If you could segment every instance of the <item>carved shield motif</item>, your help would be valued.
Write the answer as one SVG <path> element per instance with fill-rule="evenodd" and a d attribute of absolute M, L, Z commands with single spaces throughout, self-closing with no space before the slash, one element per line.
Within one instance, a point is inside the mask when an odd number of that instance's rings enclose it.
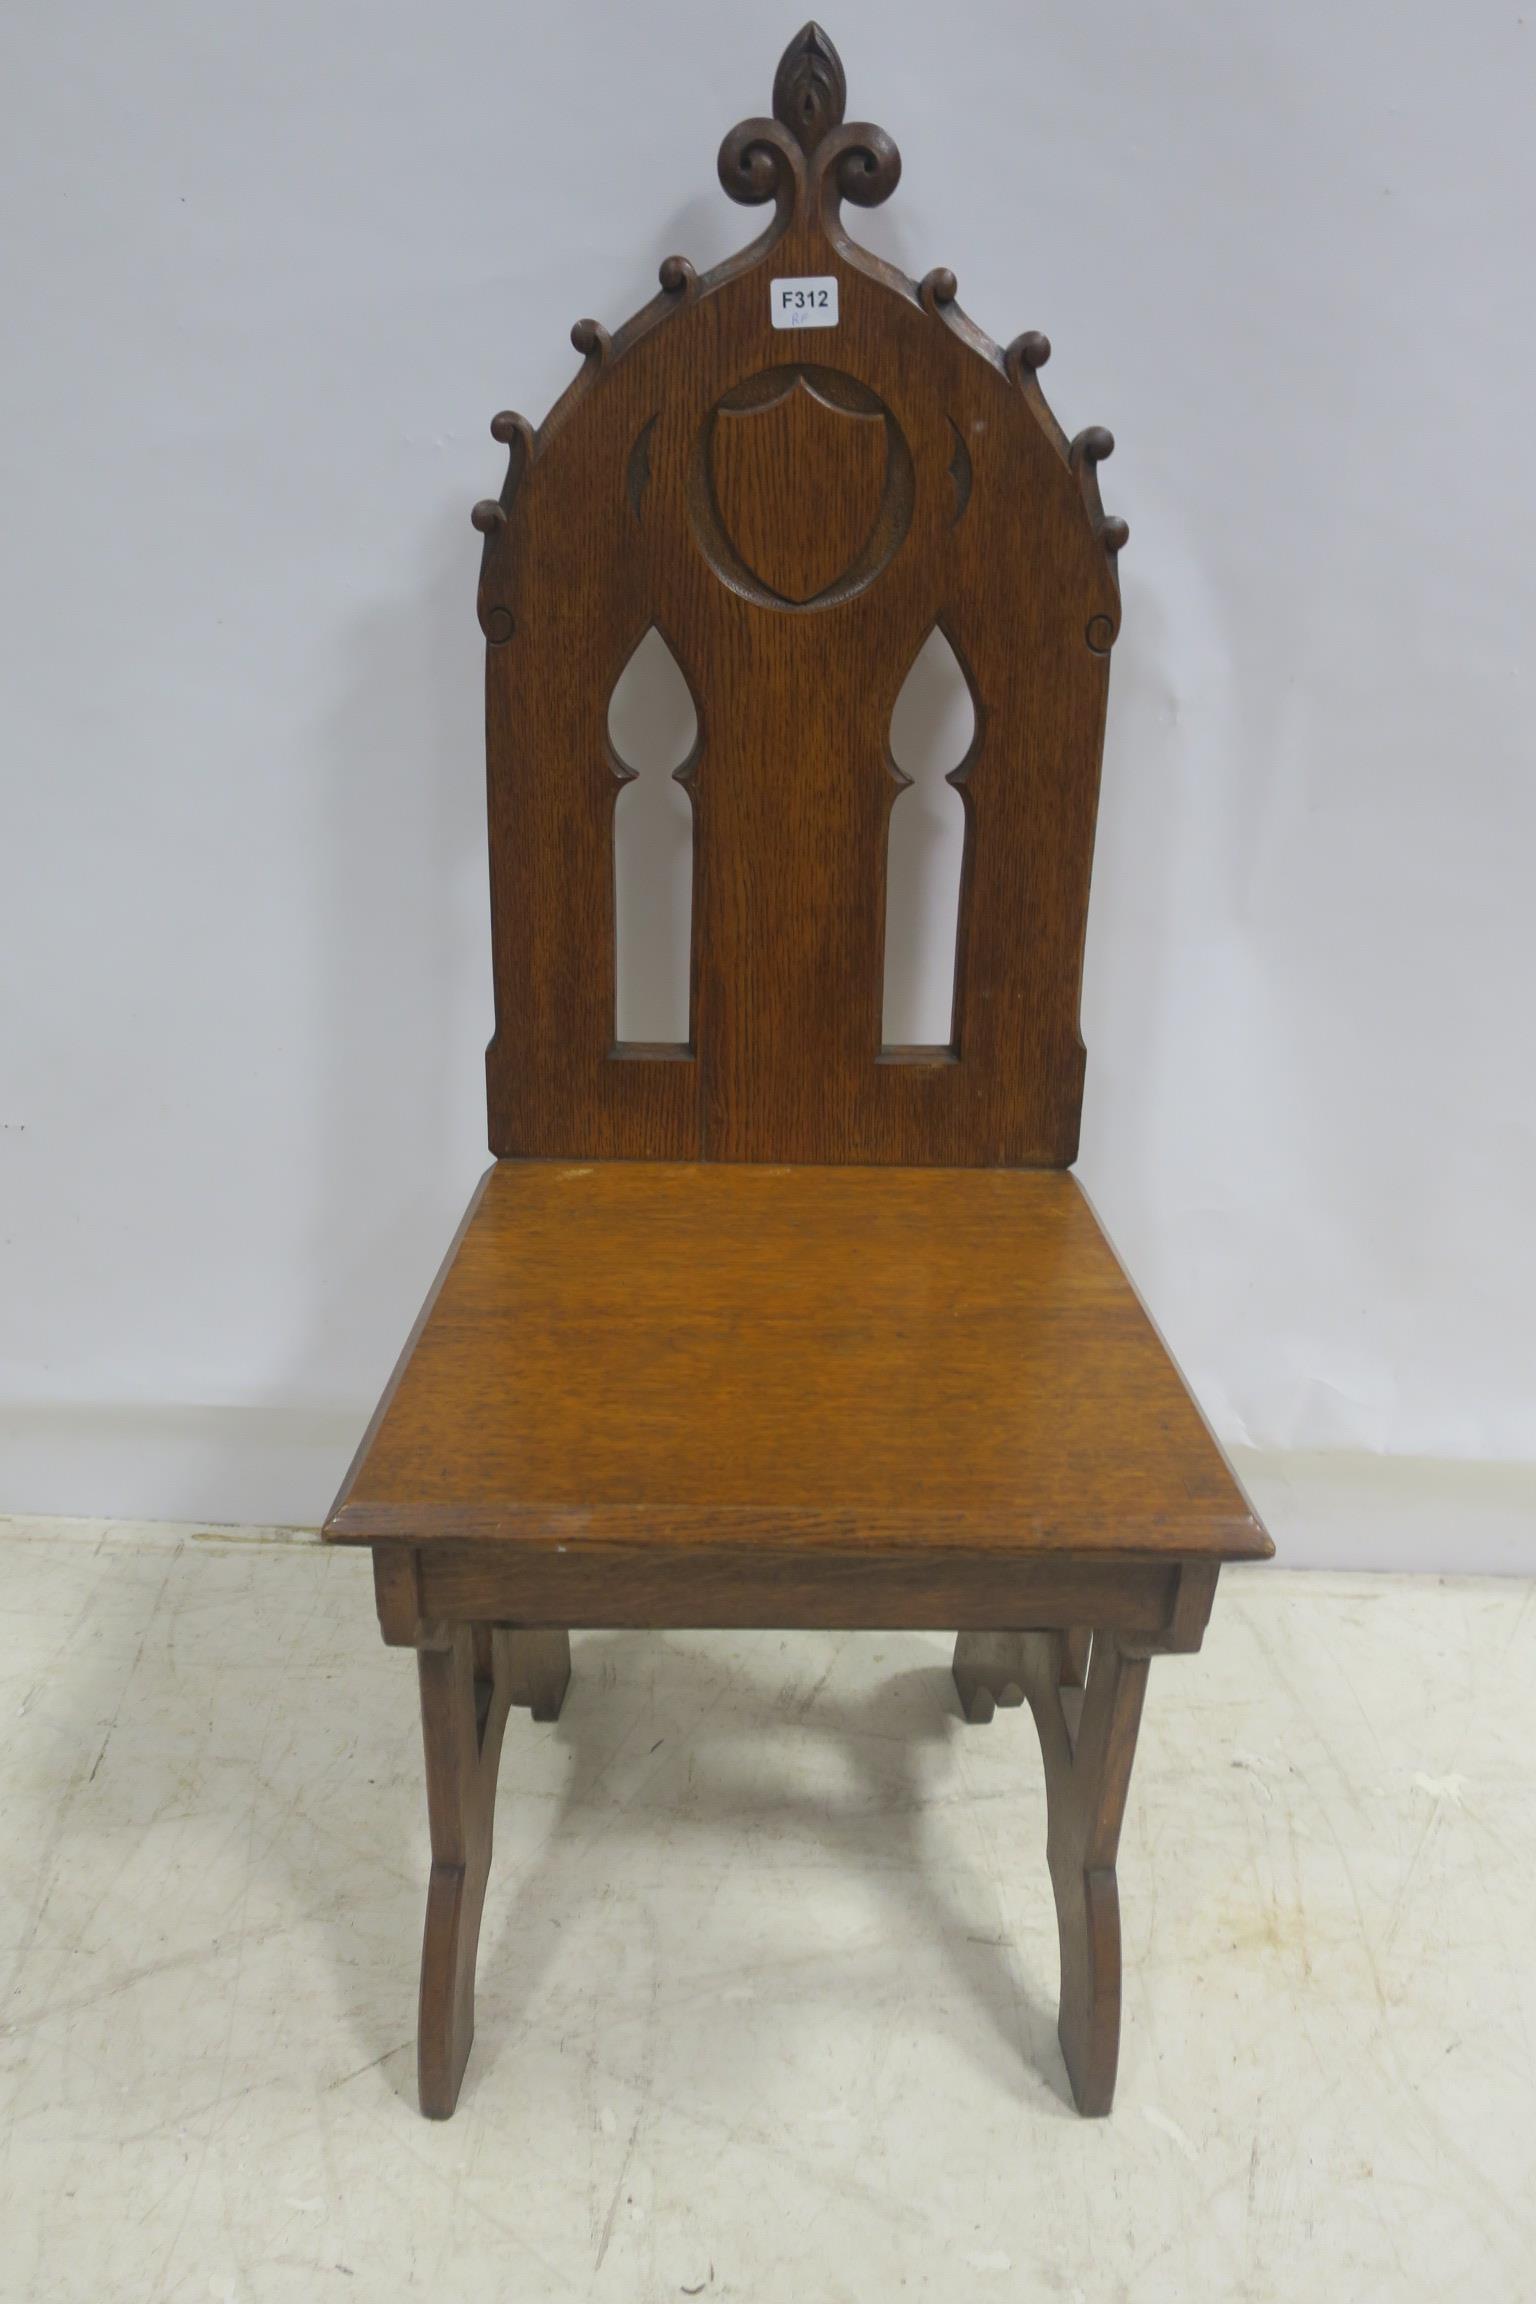
<path fill-rule="evenodd" d="M 772 595 L 796 606 L 809 603 L 848 574 L 866 553 L 886 495 L 891 453 L 888 418 L 879 404 L 850 405 L 848 392 L 833 398 L 815 387 L 802 370 L 762 380 L 770 390 L 744 404 L 735 394 L 713 412 L 708 450 L 711 491 L 721 531 L 746 571 Z"/>

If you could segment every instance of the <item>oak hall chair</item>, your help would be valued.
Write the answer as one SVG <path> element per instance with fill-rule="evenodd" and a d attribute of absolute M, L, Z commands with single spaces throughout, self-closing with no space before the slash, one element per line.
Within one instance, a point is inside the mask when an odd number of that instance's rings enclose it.
<path fill-rule="evenodd" d="M 770 116 L 733 128 L 718 157 L 725 192 L 771 213 L 759 239 L 706 276 L 670 256 L 656 298 L 614 335 L 585 319 L 572 332 L 584 365 L 540 429 L 497 415 L 510 466 L 499 497 L 474 508 L 481 533 L 495 1001 L 487 1080 L 493 1156 L 325 1527 L 328 1539 L 370 1545 L 384 1639 L 418 1652 L 432 1854 L 419 2005 L 419 2100 L 429 2116 L 452 2113 L 468 2053 L 499 1748 L 510 1705 L 556 1719 L 569 1676 L 571 1627 L 922 1627 L 958 1630 L 953 1676 L 967 1720 L 1027 1700 L 1043 1745 L 1061 1958 L 1060 2043 L 1080 2110 L 1109 2110 L 1119 2049 L 1120 1939 L 1115 1861 L 1150 1656 L 1198 1648 L 1222 1563 L 1272 1551 L 1073 1178 L 1084 1065 L 1078 994 L 1123 524 L 1102 512 L 1097 475 L 1109 433 L 1062 434 L 1037 380 L 1050 346 L 1032 332 L 1001 352 L 960 309 L 948 271 L 914 283 L 848 237 L 841 210 L 885 201 L 901 164 L 882 129 L 845 121 L 842 65 L 813 23 L 780 62 Z M 606 735 L 615 682 L 655 626 L 693 696 L 699 737 L 679 774 L 693 812 L 691 1018 L 683 1044 L 629 1044 L 616 1037 L 614 809 L 629 772 Z M 957 655 L 975 707 L 976 737 L 953 777 L 966 817 L 951 1029 L 944 1045 L 882 1045 L 886 856 L 900 775 L 887 742 L 897 692 L 936 627 Z"/>

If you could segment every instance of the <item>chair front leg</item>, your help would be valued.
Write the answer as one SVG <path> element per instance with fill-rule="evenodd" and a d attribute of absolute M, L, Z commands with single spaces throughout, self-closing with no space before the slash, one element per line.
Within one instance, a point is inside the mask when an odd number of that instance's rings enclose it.
<path fill-rule="evenodd" d="M 1028 1700 L 1039 1730 L 1046 1777 L 1048 1816 L 1047 1853 L 1058 1917 L 1061 1974 L 1058 2033 L 1077 2108 L 1086 2115 L 1107 2115 L 1113 2101 L 1118 2055 L 1121 2002 L 1121 1940 L 1116 1859 L 1148 1672 L 1147 1658 L 1127 1655 L 1113 1632 L 1094 1633 L 1085 1663 L 1083 1634 L 1075 1632 L 961 1633 L 955 1652 L 954 1677 L 968 1720 L 989 1720 L 995 1704 Z"/>
<path fill-rule="evenodd" d="M 496 1769 L 512 1689 L 505 1633 L 459 1623 L 442 1627 L 439 1645 L 421 1647 L 418 1658 L 432 1858 L 423 1945 L 418 2024 L 418 2082 L 421 2111 L 432 2118 L 449 2118 L 455 2107 L 474 2032 L 475 1969 L 480 1923 L 491 1858 Z"/>
<path fill-rule="evenodd" d="M 483 1625 L 440 1626 L 418 1652 L 432 1862 L 424 1934 L 418 2020 L 418 2082 L 421 2110 L 431 2118 L 448 2118 L 455 2108 L 474 2033 L 475 1970 L 481 1919 L 491 1860 L 497 1768 L 508 1711 L 513 1703 L 529 1706 L 536 1720 L 557 1719 L 570 1671 L 568 1636 L 562 1631 L 514 1631 Z"/>

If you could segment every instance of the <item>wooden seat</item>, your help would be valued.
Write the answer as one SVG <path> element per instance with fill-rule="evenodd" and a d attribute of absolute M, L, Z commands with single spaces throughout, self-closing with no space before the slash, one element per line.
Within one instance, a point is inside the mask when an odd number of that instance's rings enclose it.
<path fill-rule="evenodd" d="M 422 2109 L 452 2112 L 472 2037 L 476 1944 L 490 1861 L 497 1758 L 510 1706 L 557 1717 L 570 1673 L 572 1626 L 940 1627 L 958 1632 L 953 1677 L 968 1720 L 1027 1701 L 1042 1737 L 1062 1966 L 1060 2040 L 1080 2108 L 1109 2109 L 1119 2037 L 1120 1949 L 1115 1857 L 1150 1655 L 1198 1648 L 1221 1564 L 1272 1550 L 1072 1175 L 1083 1079 L 1077 1000 L 1123 523 L 1103 514 L 1095 472 L 1113 443 L 1096 429 L 1066 440 L 1040 393 L 1041 335 L 999 350 L 961 311 L 947 272 L 914 284 L 846 237 L 839 207 L 884 199 L 900 164 L 883 130 L 845 122 L 842 68 L 824 33 L 808 25 L 781 60 L 772 114 L 728 134 L 718 164 L 732 198 L 774 205 L 768 232 L 706 278 L 669 257 L 657 299 L 615 335 L 579 321 L 583 371 L 538 432 L 509 414 L 492 426 L 511 454 L 501 497 L 481 505 L 496 1032 L 487 1057 L 494 1156 L 325 1527 L 328 1539 L 371 1544 L 384 1637 L 418 1650 L 432 1851 L 418 2034 Z M 615 681 L 653 626 L 669 646 L 697 707 L 698 741 L 679 769 L 694 828 L 689 1031 L 676 1045 L 624 1043 L 617 1030 L 613 814 L 630 772 L 606 733 Z M 888 828 L 904 784 L 887 741 L 897 690 L 932 632 L 947 636 L 975 705 L 976 735 L 952 777 L 966 817 L 950 1038 L 939 1046 L 885 1045 L 880 1026 Z"/>
<path fill-rule="evenodd" d="M 827 1622 L 828 1593 L 816 1584 L 801 1599 L 773 1579 L 878 1559 L 889 1577 L 884 1614 L 854 1580 L 847 1623 L 903 1623 L 947 1593 L 963 1608 L 969 1578 L 997 1575 L 1065 1554 L 1146 1562 L 1163 1593 L 1170 1561 L 1262 1556 L 1268 1546 L 1071 1175 L 1066 1172 L 502 1162 L 490 1171 L 327 1527 L 333 1537 L 414 1540 L 431 1606 L 444 1613 L 494 1541 L 509 1616 L 583 1624 L 635 1621 L 606 1572 L 613 1547 L 650 1555 L 647 1606 L 666 1583 L 669 1624 L 755 1621 L 771 1589 L 784 1622 Z"/>

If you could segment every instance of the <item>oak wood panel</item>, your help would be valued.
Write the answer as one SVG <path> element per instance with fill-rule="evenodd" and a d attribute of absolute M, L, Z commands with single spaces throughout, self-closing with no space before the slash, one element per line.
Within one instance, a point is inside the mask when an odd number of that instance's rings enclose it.
<path fill-rule="evenodd" d="M 373 1543 L 377 1608 L 383 1637 L 391 1646 L 441 1646 L 455 1620 L 518 1625 L 726 1627 L 885 1629 L 945 1625 L 986 1632 L 1001 1618 L 1025 1615 L 1034 1626 L 1061 1628 L 1085 1663 L 1091 1624 L 1115 1628 L 1128 1652 L 1145 1656 L 1191 1652 L 1201 1646 L 1220 1568 L 1215 1563 L 1069 1554 L 1002 1555 L 988 1551 L 817 1553 L 808 1564 L 805 1553 L 774 1544 L 614 1547 L 600 1543 L 556 1544 L 435 1541 L 419 1549 L 402 1538 Z"/>
<path fill-rule="evenodd" d="M 616 1546 L 598 1543 L 493 1545 L 438 1541 L 421 1547 L 420 1594 L 430 1622 L 469 1617 L 488 1622 L 538 1624 L 553 1622 L 575 1629 L 638 1627 L 823 1629 L 982 1628 L 1021 1614 L 1037 1625 L 1069 1627 L 1085 1620 L 1115 1627 L 1152 1650 L 1162 1647 L 1174 1620 L 1181 1573 L 1177 1564 L 1143 1558 L 1094 1561 L 1068 1555 L 999 1556 L 991 1551 L 817 1553 L 808 1571 L 804 1553 L 783 1545 Z M 398 1644 L 419 1644 L 406 1632 Z"/>
<path fill-rule="evenodd" d="M 605 1546 L 791 1545 L 830 1557 L 863 1549 L 1111 1554 L 1220 1559 L 1263 1557 L 1271 1549 L 1072 1177 L 1057 1171 L 504 1162 L 494 1168 L 375 1430 L 326 1524 L 329 1537 Z"/>
<path fill-rule="evenodd" d="M 734 199 L 773 206 L 767 232 L 705 278 L 669 257 L 658 297 L 615 334 L 579 321 L 580 375 L 537 432 L 511 413 L 492 425 L 511 453 L 500 498 L 475 507 L 481 529 L 496 1026 L 488 1058 L 491 1148 L 499 1155 L 1063 1166 L 1076 1152 L 1083 1069 L 1078 996 L 1123 523 L 1104 518 L 1094 472 L 1114 443 L 1100 427 L 1069 443 L 1043 400 L 1037 376 L 1050 346 L 1034 331 L 1004 352 L 963 315 L 947 271 L 915 283 L 848 237 L 841 203 L 875 204 L 896 187 L 900 158 L 883 130 L 842 121 L 841 67 L 811 26 L 797 50 L 824 109 L 741 123 L 721 147 L 720 180 Z M 696 700 L 700 741 L 685 780 L 695 812 L 692 1007 L 687 1059 L 614 1047 L 613 810 L 619 782 L 604 730 L 612 686 L 650 623 L 671 646 Z M 951 1063 L 880 1048 L 892 710 L 906 672 L 941 623 L 972 682 L 979 732 L 959 785 L 967 812 Z M 787 274 L 836 280 L 838 324 L 795 332 L 772 327 L 769 282 Z"/>

